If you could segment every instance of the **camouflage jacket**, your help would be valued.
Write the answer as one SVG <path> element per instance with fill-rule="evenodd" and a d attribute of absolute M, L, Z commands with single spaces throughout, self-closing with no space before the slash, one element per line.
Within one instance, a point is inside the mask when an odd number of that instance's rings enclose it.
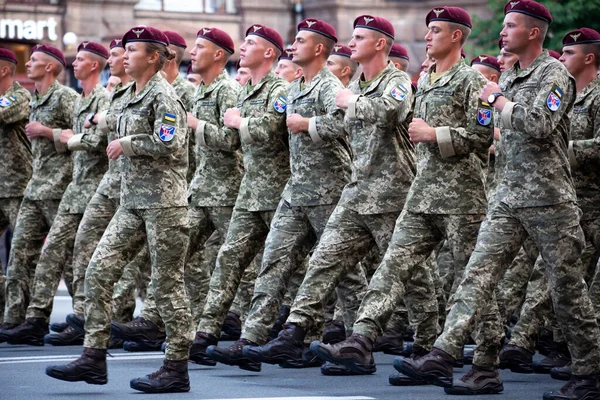
<path fill-rule="evenodd" d="M 187 189 L 186 175 L 188 164 L 188 154 L 187 121 L 185 109 L 173 87 L 157 72 L 137 94 L 135 81 L 124 94 L 125 101 L 117 122 L 116 132 L 123 149 L 120 206 L 133 209 L 167 208 L 187 205 L 186 193 Z"/>
<path fill-rule="evenodd" d="M 509 101 L 501 113 L 502 148 L 507 157 L 503 180 L 497 184 L 497 200 L 515 208 L 545 206 L 575 201 L 576 197 L 567 154 L 569 139 L 569 115 L 575 99 L 575 82 L 562 64 L 548 55 L 546 50 L 526 68 L 521 70 L 518 62 L 511 68 L 503 73 L 500 79 L 500 88 Z"/>
<path fill-rule="evenodd" d="M 73 130 L 75 134 L 68 142 L 66 147 L 73 152 L 73 177 L 62 198 L 59 208 L 62 213 L 83 214 L 88 203 L 107 169 L 108 159 L 106 152 L 107 138 L 96 125 L 89 129 L 84 129 L 84 124 L 89 114 L 104 111 L 108 105 L 108 91 L 98 83 L 88 97 L 78 96 L 75 105 Z"/>
<path fill-rule="evenodd" d="M 242 154 L 240 148 L 240 140 L 238 132 L 224 127 L 223 122 L 223 115 L 227 109 L 235 107 L 240 89 L 239 84 L 224 70 L 209 86 L 199 86 L 195 96 L 193 114 L 199 121 L 197 128 L 194 133 L 196 146 L 195 153 L 197 167 L 188 191 L 190 199 L 190 205 L 199 207 L 220 206 L 234 206 L 243 174 Z"/>
<path fill-rule="evenodd" d="M 460 60 L 436 81 L 431 84 L 430 77 L 434 69 L 419 79 L 415 105 L 415 117 L 420 117 L 435 129 L 437 142 L 421 142 L 416 146 L 417 158 L 417 171 L 415 179 L 411 186 L 405 208 L 412 212 L 431 214 L 485 214 L 487 202 L 484 185 L 485 179 L 484 166 L 487 162 L 489 150 L 493 137 L 493 112 L 491 106 L 481 102 L 479 97 L 486 82 L 485 78 Z"/>
<path fill-rule="evenodd" d="M 309 131 L 298 134 L 289 133 L 290 167 L 291 175 L 281 197 L 294 206 L 310 206 L 337 203 L 344 186 L 350 181 L 351 161 L 349 147 L 343 125 L 344 111 L 335 105 L 335 96 L 343 87 L 337 78 L 324 66 L 306 87 L 302 90 L 303 77 L 289 84 L 287 96 L 287 115 L 298 114 L 309 119 Z"/>
<path fill-rule="evenodd" d="M 289 164 L 289 153 L 287 147 L 287 131 L 285 123 L 286 97 L 287 82 L 277 76 L 271 71 L 251 88 L 248 83 L 241 89 L 236 108 L 240 109 L 242 120 L 239 130 L 244 164 L 244 173 L 236 202 L 235 207 L 251 211 L 259 211 L 276 210 L 281 193 L 290 175 Z"/>
<path fill-rule="evenodd" d="M 191 83 L 178 74 L 176 78 L 171 85 L 175 90 L 183 104 L 185 108 L 186 112 L 192 112 L 194 105 L 194 98 L 196 90 L 196 87 Z M 186 176 L 187 181 L 190 183 L 194 175 L 196 163 L 194 150 L 195 146 L 195 134 L 190 130 L 188 130 L 188 138 L 189 142 L 188 149 L 188 170 Z"/>
<path fill-rule="evenodd" d="M 600 218 L 600 77 L 596 77 L 577 95 L 571 115 L 570 131 L 572 141 L 569 142 L 568 153 L 573 178 L 575 185 L 578 203 L 583 212 L 583 219 L 595 219 Z"/>
<path fill-rule="evenodd" d="M 25 197 L 31 200 L 60 200 L 72 178 L 73 164 L 72 157 L 65 144 L 60 142 L 60 132 L 65 129 L 73 129 L 74 105 L 77 95 L 75 91 L 54 81 L 45 94 L 41 96 L 36 92 L 32 98 L 30 105 L 30 122 L 36 121 L 47 127 L 52 128 L 54 140 L 41 137 L 32 139 L 33 167 L 33 172 L 25 192 Z"/>
<path fill-rule="evenodd" d="M 350 100 L 345 114 L 344 127 L 349 136 L 353 156 L 351 181 L 345 186 L 338 204 L 362 214 L 372 214 L 398 212 L 402 209 L 410 183 L 414 176 L 414 148 L 408 139 L 407 127 L 412 117 L 413 96 L 410 79 L 406 73 L 396 69 L 389 61 L 384 70 L 366 87 L 361 89 L 359 80 L 352 82 L 349 87 L 354 93 Z"/>
<path fill-rule="evenodd" d="M 106 142 L 109 143 L 117 138 L 116 133 L 116 124 L 118 116 L 127 99 L 124 95 L 129 87 L 133 84 L 133 80 L 126 85 L 119 84 L 109 96 L 109 102 L 108 109 L 103 113 L 101 113 L 98 122 L 98 127 L 107 137 Z M 108 159 L 108 169 L 103 176 L 96 190 L 99 193 L 111 199 L 120 199 L 121 177 L 121 170 L 122 156 L 115 160 Z"/>
<path fill-rule="evenodd" d="M 25 133 L 25 127 L 29 120 L 29 103 L 31 98 L 30 93 L 16 81 L 0 98 L 0 163 L 2 167 L 0 171 L 0 198 L 22 197 L 32 173 L 32 159 L 31 144 Z"/>

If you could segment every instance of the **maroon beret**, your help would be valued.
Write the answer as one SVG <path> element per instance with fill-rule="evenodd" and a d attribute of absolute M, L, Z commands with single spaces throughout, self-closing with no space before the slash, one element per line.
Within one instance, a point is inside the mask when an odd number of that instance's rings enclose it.
<path fill-rule="evenodd" d="M 259 36 L 275 45 L 279 50 L 279 51 L 283 53 L 284 42 L 282 36 L 275 30 L 264 25 L 256 24 L 249 27 L 246 32 L 246 36 L 253 35 Z"/>
<path fill-rule="evenodd" d="M 35 52 L 42 52 L 51 56 L 59 61 L 62 65 L 66 67 L 66 61 L 63 53 L 57 48 L 53 46 L 44 44 L 38 44 L 32 48 L 32 54 Z"/>
<path fill-rule="evenodd" d="M 163 31 L 166 36 L 168 37 L 170 44 L 180 47 L 185 49 L 187 46 L 187 44 L 185 40 L 181 35 L 176 32 L 170 31 Z"/>
<path fill-rule="evenodd" d="M 443 21 L 456 23 L 472 28 L 471 19 L 469 13 L 460 7 L 445 6 L 443 7 L 437 7 L 430 10 L 426 17 L 426 25 L 429 26 L 430 21 Z"/>
<path fill-rule="evenodd" d="M 187 68 L 186 73 L 188 75 L 194 73 L 192 69 L 192 64 L 190 63 Z"/>
<path fill-rule="evenodd" d="M 286 48 L 282 53 L 279 59 L 280 60 L 292 60 L 293 56 L 293 52 L 291 48 Z"/>
<path fill-rule="evenodd" d="M 120 47 L 123 48 L 122 38 L 114 38 L 110 43 L 110 44 L 109 48 L 111 49 L 116 47 Z"/>
<path fill-rule="evenodd" d="M 390 21 L 384 18 L 375 16 L 367 15 L 363 15 L 356 18 L 353 25 L 354 28 L 362 28 L 374 30 L 384 34 L 390 38 L 394 39 L 395 33 L 393 26 Z"/>
<path fill-rule="evenodd" d="M 84 41 L 78 47 L 78 52 L 81 51 L 87 51 L 102 57 L 106 59 L 108 59 L 109 55 L 108 50 L 102 45 L 98 43 L 94 42 Z"/>
<path fill-rule="evenodd" d="M 498 61 L 496 57 L 485 54 L 482 54 L 472 59 L 471 64 L 469 65 L 473 66 L 474 64 L 478 64 L 490 67 L 500 72 L 500 67 Z"/>
<path fill-rule="evenodd" d="M 567 33 L 562 40 L 563 46 L 568 46 L 572 45 L 583 44 L 600 43 L 600 34 L 595 30 L 588 28 L 584 27 Z"/>
<path fill-rule="evenodd" d="M 337 55 L 347 57 L 351 57 L 352 51 L 348 46 L 340 45 L 335 45 L 333 50 L 332 55 Z"/>
<path fill-rule="evenodd" d="M 165 46 L 169 46 L 170 42 L 168 38 L 164 32 L 158 29 L 148 26 L 139 26 L 131 29 L 124 35 L 122 40 L 123 46 L 130 42 L 151 42 L 161 44 Z"/>
<path fill-rule="evenodd" d="M 323 21 L 317 19 L 311 18 L 307 18 L 300 22 L 297 26 L 297 30 L 301 31 L 305 30 L 317 33 L 323 36 L 336 42 L 338 41 L 335 29 L 329 24 Z"/>
<path fill-rule="evenodd" d="M 552 50 L 549 49 L 548 52 L 550 56 L 558 60 L 560 59 L 561 55 L 559 52 Z"/>
<path fill-rule="evenodd" d="M 200 37 L 212 42 L 227 51 L 228 53 L 233 54 L 235 51 L 234 42 L 230 35 L 224 31 L 220 29 L 216 28 L 201 28 L 197 33 L 197 37 Z"/>
<path fill-rule="evenodd" d="M 505 5 L 504 10 L 505 14 L 512 12 L 516 12 L 521 13 L 546 22 L 551 25 L 552 21 L 552 17 L 549 10 L 546 7 L 539 3 L 531 0 L 517 0 L 513 1 L 510 1 Z"/>
<path fill-rule="evenodd" d="M 8 49 L 2 48 L 0 48 L 0 60 L 3 60 L 11 62 L 17 65 L 18 61 L 15 54 L 15 53 Z"/>
<path fill-rule="evenodd" d="M 406 59 L 406 60 L 410 62 L 407 50 L 401 45 L 399 44 L 393 44 L 390 51 L 389 56 L 390 57 L 394 57 Z"/>

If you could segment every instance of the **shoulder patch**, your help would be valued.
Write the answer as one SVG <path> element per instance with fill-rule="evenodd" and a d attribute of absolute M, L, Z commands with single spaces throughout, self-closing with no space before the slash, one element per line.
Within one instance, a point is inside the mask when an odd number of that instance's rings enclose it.
<path fill-rule="evenodd" d="M 548 108 L 553 112 L 557 111 L 560 107 L 562 102 L 561 98 L 562 100 L 563 91 L 555 85 L 554 84 L 548 96 L 546 102 Z"/>
<path fill-rule="evenodd" d="M 287 106 L 287 102 L 286 97 L 282 96 L 281 96 L 277 99 L 276 99 L 273 105 L 275 110 L 279 113 L 284 113 L 286 110 Z"/>
<path fill-rule="evenodd" d="M 15 96 L 12 96 L 8 97 L 1 97 L 0 100 L 0 107 L 7 107 L 11 105 L 12 105 L 13 101 L 14 101 L 17 99 L 13 97 Z"/>
<path fill-rule="evenodd" d="M 406 97 L 407 93 L 407 89 L 401 84 L 397 85 L 399 86 L 393 88 L 390 93 L 393 98 L 399 101 L 403 101 Z"/>
<path fill-rule="evenodd" d="M 173 114 L 167 113 L 165 113 L 163 117 L 162 123 L 170 125 L 174 125 L 177 119 L 177 116 Z"/>
<path fill-rule="evenodd" d="M 487 126 L 491 124 L 492 120 L 492 111 L 491 107 L 488 103 L 484 102 L 480 99 L 478 101 L 477 119 L 477 123 L 482 126 Z"/>
<path fill-rule="evenodd" d="M 160 127 L 159 136 L 160 140 L 164 142 L 168 142 L 172 140 L 175 135 L 176 131 L 176 130 L 175 126 L 169 125 L 165 123 L 162 123 Z"/>

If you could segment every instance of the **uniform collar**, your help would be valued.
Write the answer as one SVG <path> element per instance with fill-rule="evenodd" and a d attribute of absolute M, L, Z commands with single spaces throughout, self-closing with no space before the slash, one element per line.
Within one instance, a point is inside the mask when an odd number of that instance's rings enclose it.
<path fill-rule="evenodd" d="M 577 95 L 575 103 L 578 103 L 584 101 L 586 97 L 592 93 L 597 92 L 600 88 L 600 76 L 598 76 L 593 80 L 578 94 Z"/>
<path fill-rule="evenodd" d="M 430 81 L 430 77 L 435 68 L 434 64 L 428 71 L 426 75 L 422 78 L 424 85 L 421 85 L 421 81 L 419 84 L 419 88 L 423 87 L 423 92 L 434 88 L 446 86 L 452 79 L 456 73 L 464 69 L 465 68 L 469 68 L 461 58 L 447 71 L 437 80 L 431 84 Z"/>
<path fill-rule="evenodd" d="M 40 98 L 38 98 L 39 95 L 36 89 L 34 96 L 32 96 L 32 105 L 40 105 L 46 102 L 52 95 L 60 86 L 60 85 L 56 79 L 50 86 L 45 94 Z"/>
<path fill-rule="evenodd" d="M 141 92 L 134 96 L 129 102 L 129 104 L 137 103 L 143 99 L 154 87 L 154 86 L 162 81 L 166 81 L 159 70 L 155 75 L 153 75 L 149 81 L 145 85 Z M 134 90 L 134 85 L 129 86 L 133 92 Z"/>
<path fill-rule="evenodd" d="M 222 81 L 228 77 L 228 75 L 225 69 L 223 69 L 219 75 L 207 86 L 204 87 L 204 91 L 200 94 L 200 98 L 204 98 L 214 90 Z"/>

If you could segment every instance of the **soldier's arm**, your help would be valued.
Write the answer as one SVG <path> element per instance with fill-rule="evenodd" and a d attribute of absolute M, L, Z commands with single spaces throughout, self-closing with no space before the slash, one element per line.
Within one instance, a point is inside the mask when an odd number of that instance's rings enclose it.
<path fill-rule="evenodd" d="M 226 151 L 236 151 L 240 146 L 240 138 L 239 134 L 236 130 L 228 128 L 224 125 L 223 116 L 225 111 L 230 108 L 235 108 L 239 91 L 240 89 L 234 86 L 221 86 L 217 95 L 217 101 L 216 105 L 219 116 L 219 123 L 216 124 L 201 120 L 199 121 L 195 132 L 197 143 L 201 146 Z"/>
<path fill-rule="evenodd" d="M 241 140 L 246 143 L 263 142 L 274 140 L 279 140 L 284 133 L 287 134 L 284 123 L 286 115 L 285 109 L 281 112 L 277 111 L 275 107 L 275 102 L 281 98 L 286 99 L 286 87 L 281 83 L 280 85 L 274 85 L 266 100 L 267 102 L 267 112 L 262 115 L 254 117 L 248 117 L 242 118 L 239 130 Z"/>
<path fill-rule="evenodd" d="M 62 128 L 52 128 L 53 143 L 54 141 L 55 148 L 58 153 L 63 153 L 68 151 L 67 145 L 60 141 L 60 136 L 63 129 L 72 129 L 74 122 L 74 110 L 75 102 L 78 96 L 74 90 L 64 87 L 58 99 L 56 110 L 60 112 Z"/>
<path fill-rule="evenodd" d="M 335 105 L 336 94 L 344 88 L 337 79 L 326 82 L 321 90 L 321 94 L 326 114 L 316 116 L 309 118 L 309 125 L 308 132 L 313 142 L 318 143 L 325 141 L 331 141 L 346 135 L 344 128 L 344 119 L 345 111 Z"/>
<path fill-rule="evenodd" d="M 410 81 L 405 73 L 389 80 L 381 97 L 370 98 L 360 95 L 355 95 L 351 97 L 348 103 L 347 116 L 352 119 L 357 119 L 367 123 L 375 123 L 378 121 L 390 121 L 403 122 L 412 110 L 413 100 L 414 96 L 412 92 Z"/>
<path fill-rule="evenodd" d="M 574 100 L 575 96 L 574 82 L 571 82 L 566 73 L 557 67 L 553 66 L 542 73 L 542 81 L 537 89 L 538 93 L 531 106 L 508 101 L 501 112 L 502 123 L 501 127 L 507 127 L 516 131 L 524 135 L 528 135 L 537 138 L 544 138 L 550 135 L 554 132 L 557 125 L 569 108 L 569 104 Z M 551 93 L 560 98 L 560 105 L 556 111 L 551 110 L 549 104 L 549 98 Z"/>
<path fill-rule="evenodd" d="M 0 107 L 0 124 L 6 125 L 14 123 L 20 121 L 24 119 L 28 119 L 29 115 L 29 98 L 22 93 L 15 93 L 7 97 L 11 103 L 11 104 L 5 107 Z"/>
<path fill-rule="evenodd" d="M 186 145 L 188 132 L 185 111 L 184 107 L 180 100 L 171 98 L 166 98 L 166 96 L 158 96 L 163 99 L 155 102 L 155 119 L 153 132 L 146 134 L 138 134 L 132 135 L 119 139 L 124 155 L 129 157 L 136 156 L 149 156 L 156 157 L 168 155 L 175 152 Z M 172 138 L 167 140 L 162 140 L 160 136 L 162 128 L 167 130 L 174 129 Z M 176 121 L 171 121 L 173 115 Z"/>
<path fill-rule="evenodd" d="M 97 124 L 88 129 L 84 129 L 83 133 L 79 133 L 70 138 L 67 144 L 68 149 L 72 151 L 90 151 L 105 152 L 107 144 L 107 135 L 101 131 L 101 130 Z M 98 97 L 96 105 L 93 109 L 93 112 L 99 113 L 105 111 L 108 107 L 109 102 L 108 93 L 102 93 L 102 95 Z"/>
<path fill-rule="evenodd" d="M 577 168 L 582 165 L 591 164 L 600 166 L 600 104 L 594 104 L 592 119 L 593 121 L 593 138 L 584 140 L 575 140 L 569 142 L 568 153 L 570 163 L 572 168 Z M 600 98 L 598 100 L 600 103 Z"/>
<path fill-rule="evenodd" d="M 474 151 L 488 150 L 493 141 L 494 124 L 493 121 L 493 110 L 491 106 L 479 100 L 480 93 L 485 85 L 485 78 L 471 75 L 465 78 L 464 89 L 465 113 L 467 122 L 465 127 L 448 126 L 435 127 L 436 137 L 440 153 L 444 157 L 450 157 L 456 155 L 463 155 L 468 154 Z M 489 112 L 489 119 L 480 120 L 478 117 L 480 110 Z"/>

